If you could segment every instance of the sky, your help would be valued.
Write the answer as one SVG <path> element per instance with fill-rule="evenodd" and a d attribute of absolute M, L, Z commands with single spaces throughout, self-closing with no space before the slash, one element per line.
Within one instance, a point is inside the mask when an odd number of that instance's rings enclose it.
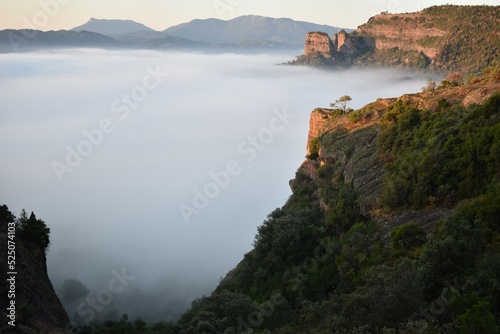
<path fill-rule="evenodd" d="M 406 0 L 353 0 L 347 1 L 313 0 L 193 0 L 186 1 L 172 0 L 144 0 L 138 1 L 120 0 L 0 0 L 0 29 L 17 29 L 28 28 L 42 30 L 51 30 L 70 29 L 85 23 L 92 17 L 100 19 L 130 19 L 144 24 L 156 30 L 163 30 L 174 25 L 190 21 L 194 19 L 217 18 L 226 20 L 243 15 L 259 15 L 279 18 L 285 17 L 297 20 L 329 25 L 346 28 L 355 28 L 365 22 L 372 16 L 384 11 L 393 12 L 414 12 L 430 6 L 449 3 L 460 5 L 499 5 L 498 0 L 445 0 L 441 1 L 431 0 L 412 1 Z"/>

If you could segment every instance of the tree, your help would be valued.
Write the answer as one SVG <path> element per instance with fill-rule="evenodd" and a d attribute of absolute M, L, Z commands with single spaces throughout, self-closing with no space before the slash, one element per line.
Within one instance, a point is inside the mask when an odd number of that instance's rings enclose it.
<path fill-rule="evenodd" d="M 62 288 L 62 292 L 63 296 L 66 301 L 71 302 L 83 298 L 89 294 L 89 291 L 87 287 L 80 281 L 75 279 L 69 279 L 64 281 Z"/>
<path fill-rule="evenodd" d="M 15 222 L 15 217 L 10 211 L 7 206 L 8 205 L 3 205 L 1 206 L 0 207 L 0 224 L 1 222 L 3 226 L 9 226 L 7 225 Z"/>
<path fill-rule="evenodd" d="M 50 241 L 50 229 L 43 220 L 37 219 L 33 211 L 28 219 L 24 208 L 18 220 L 18 236 L 22 239 L 32 242 L 46 250 L 49 245 Z"/>
<path fill-rule="evenodd" d="M 332 103 L 330 103 L 330 107 L 335 108 L 342 110 L 343 114 L 345 114 L 349 111 L 347 107 L 348 101 L 349 103 L 352 99 L 350 96 L 346 95 L 342 96 L 339 99 Z"/>
<path fill-rule="evenodd" d="M 433 92 L 436 88 L 436 82 L 429 78 L 427 81 L 427 85 L 421 88 L 423 93 L 428 92 Z"/>

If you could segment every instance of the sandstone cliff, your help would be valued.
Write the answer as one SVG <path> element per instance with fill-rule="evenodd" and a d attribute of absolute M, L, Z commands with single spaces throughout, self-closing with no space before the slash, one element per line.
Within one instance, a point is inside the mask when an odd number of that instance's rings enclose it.
<path fill-rule="evenodd" d="M 344 30 L 333 36 L 318 32 L 307 34 L 305 44 L 304 55 L 299 57 L 294 63 L 308 65 L 338 67 L 353 66 L 393 66 L 444 71 L 460 70 L 467 73 L 478 72 L 486 66 L 500 64 L 500 6 L 459 6 L 448 5 L 431 7 L 416 13 L 396 14 L 382 13 L 371 18 L 349 35 Z"/>
<path fill-rule="evenodd" d="M 434 60 L 440 51 L 439 45 L 439 41 L 444 41 L 446 37 L 450 32 L 436 28 L 432 22 L 434 17 L 424 12 L 412 14 L 380 14 L 370 18 L 368 22 L 360 26 L 357 30 L 359 34 L 369 36 L 374 38 L 376 50 L 386 50 L 396 48 L 407 51 L 414 51 L 421 52 L 430 59 Z M 425 41 L 434 41 L 434 43 L 425 43 Z"/>
<path fill-rule="evenodd" d="M 381 118 L 387 111 L 389 107 L 399 101 L 412 105 L 422 110 L 438 112 L 442 106 L 459 105 L 467 107 L 482 104 L 494 94 L 500 92 L 500 70 L 466 83 L 457 83 L 451 84 L 445 80 L 443 84 L 431 90 L 427 89 L 420 93 L 406 94 L 397 98 L 379 99 L 350 114 L 342 115 L 332 109 L 318 108 L 311 112 L 307 148 L 307 158 L 298 170 L 315 181 L 320 193 L 318 197 L 322 208 L 327 212 L 335 209 L 330 207 L 321 194 L 321 188 L 335 185 L 338 180 L 348 185 L 350 191 L 358 196 L 357 204 L 362 215 L 378 223 L 384 240 L 388 242 L 390 233 L 396 226 L 415 221 L 428 231 L 432 230 L 435 222 L 454 211 L 449 207 L 431 207 L 422 209 L 388 213 L 384 211 L 383 206 L 380 200 L 385 182 L 385 157 L 380 155 L 377 145 L 378 136 L 381 130 Z M 326 185 L 317 180 L 323 166 L 334 166 L 329 179 L 331 183 Z M 311 158 L 312 148 L 317 145 L 317 155 Z"/>
<path fill-rule="evenodd" d="M 335 50 L 334 51 L 334 46 L 330 38 L 327 33 L 321 32 L 311 32 L 306 35 L 305 50 L 305 56 L 309 56 L 315 53 L 318 53 L 322 55 L 327 58 L 330 58 Z"/>

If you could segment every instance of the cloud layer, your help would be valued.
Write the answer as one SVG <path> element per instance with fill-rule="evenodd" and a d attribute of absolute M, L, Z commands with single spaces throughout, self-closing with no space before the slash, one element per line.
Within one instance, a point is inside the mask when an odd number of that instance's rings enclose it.
<path fill-rule="evenodd" d="M 0 94 L 3 106 L 0 115 L 0 152 L 3 162 L 0 166 L 1 198 L 17 215 L 25 208 L 47 222 L 52 232 L 48 263 L 50 275 L 57 290 L 65 279 L 77 278 L 93 290 L 105 286 L 111 271 L 123 268 L 137 278 L 130 285 L 145 291 L 151 288 L 158 289 L 175 281 L 179 299 L 191 299 L 211 292 L 221 277 L 237 264 L 251 247 L 256 228 L 272 210 L 284 204 L 290 193 L 288 184 L 304 157 L 310 111 L 348 93 L 353 99 L 351 107 L 357 108 L 380 97 L 391 97 L 418 90 L 426 83 L 424 78 L 401 80 L 409 74 L 383 70 L 361 70 L 326 72 L 301 67 L 275 66 L 294 57 L 287 55 L 209 55 L 142 51 L 110 52 L 91 50 L 72 50 L 55 52 L 0 55 Z"/>

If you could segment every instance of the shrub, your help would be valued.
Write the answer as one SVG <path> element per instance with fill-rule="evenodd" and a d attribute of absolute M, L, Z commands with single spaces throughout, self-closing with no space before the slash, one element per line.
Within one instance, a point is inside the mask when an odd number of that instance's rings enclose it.
<path fill-rule="evenodd" d="M 419 248 L 425 243 L 426 239 L 426 234 L 422 227 L 415 223 L 410 223 L 397 227 L 391 231 L 391 243 L 393 250 L 396 255 L 407 255 L 417 248 Z"/>

